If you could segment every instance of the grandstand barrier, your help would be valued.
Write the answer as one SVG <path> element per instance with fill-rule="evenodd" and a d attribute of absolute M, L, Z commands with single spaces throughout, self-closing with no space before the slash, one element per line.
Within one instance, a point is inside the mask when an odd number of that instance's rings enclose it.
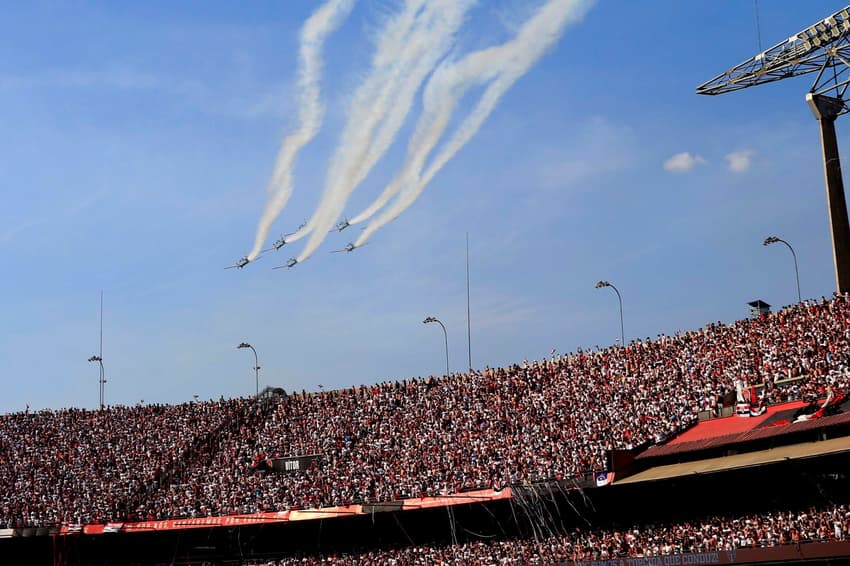
<path fill-rule="evenodd" d="M 448 506 L 461 505 L 486 501 L 493 501 L 505 499 L 510 499 L 512 496 L 512 491 L 509 486 L 499 491 L 495 490 L 479 490 L 438 497 L 430 497 L 414 499 L 407 499 L 403 501 L 402 510 L 409 510 Z"/>
<path fill-rule="evenodd" d="M 367 514 L 370 514 L 384 512 L 391 512 L 405 509 L 404 508 L 404 501 L 393 501 L 391 502 L 385 502 L 370 504 L 366 504 L 362 505 L 362 511 Z"/>
<path fill-rule="evenodd" d="M 80 525 L 65 525 L 59 528 L 59 534 L 64 535 L 84 534 L 89 535 L 101 535 L 114 533 L 159 532 L 216 527 L 231 527 L 335 518 L 344 516 L 369 515 L 378 512 L 402 511 L 460 505 L 481 502 L 508 499 L 512 497 L 512 489 L 508 487 L 501 490 L 485 489 L 443 496 L 408 499 L 394 502 L 261 513 L 227 516 L 129 522 L 113 522 L 102 524 Z M 34 536 L 36 532 L 22 533 L 36 529 L 11 529 L 13 536 Z"/>
<path fill-rule="evenodd" d="M 417 510 L 503 500 L 513 498 L 513 490 L 530 487 L 536 484 L 520 486 L 467 491 L 442 496 L 415 498 L 396 501 L 310 509 L 296 509 L 284 511 L 224 516 L 117 522 L 109 522 L 102 524 L 69 524 L 56 528 L 21 528 L 0 530 L 0 538 L 43 536 L 55 534 L 66 535 L 99 535 L 119 533 L 161 532 L 218 527 L 236 527 L 334 518 L 388 512 Z M 563 490 L 587 489 L 607 486 L 614 482 L 615 472 L 598 472 L 579 477 L 553 481 Z M 542 484 L 552 485 L 554 482 L 536 482 Z"/>

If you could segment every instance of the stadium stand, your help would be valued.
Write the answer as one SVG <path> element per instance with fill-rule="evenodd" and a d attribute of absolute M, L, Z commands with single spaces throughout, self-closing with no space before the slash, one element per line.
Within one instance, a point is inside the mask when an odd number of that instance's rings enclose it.
<path fill-rule="evenodd" d="M 764 386 L 763 402 L 770 404 L 796 398 L 818 398 L 830 387 L 841 390 L 848 386 L 848 299 L 843 298 L 806 303 L 757 319 L 744 320 L 728 325 L 712 324 L 698 331 L 632 343 L 629 347 L 574 353 L 556 359 L 439 378 L 408 380 L 327 392 L 294 394 L 281 399 L 271 418 L 244 434 L 222 438 L 215 461 L 193 469 L 170 488 L 156 493 L 139 513 L 156 517 L 200 516 L 214 508 L 226 514 L 345 505 L 422 497 L 528 482 L 587 475 L 606 469 L 606 450 L 662 441 L 696 421 L 701 410 L 717 413 L 739 379 Z M 318 466 L 284 476 L 260 472 L 245 464 L 260 455 L 275 457 L 323 454 Z M 774 387 L 774 382 L 802 375 L 807 377 L 788 388 Z"/>
<path fill-rule="evenodd" d="M 841 412 L 850 378 L 850 297 L 799 303 L 775 313 L 727 324 L 713 323 L 699 330 L 634 341 L 627 346 L 579 351 L 558 357 L 469 373 L 383 383 L 340 390 L 164 406 L 110 407 L 103 411 L 67 410 L 14 413 L 0 417 L 0 486 L 0 531 L 61 527 L 61 534 L 81 533 L 83 524 L 100 524 L 98 532 L 122 532 L 125 522 L 182 520 L 359 506 L 430 499 L 479 489 L 499 493 L 511 486 L 546 485 L 571 480 L 575 486 L 609 482 L 610 454 L 619 450 L 678 455 L 689 442 L 665 442 L 693 427 L 702 416 L 718 417 L 746 391 L 753 425 L 730 433 L 727 444 L 739 444 L 740 435 L 771 439 L 793 420 L 844 423 Z M 501 543 L 423 547 L 408 543 L 401 552 L 433 552 L 432 562 L 454 552 L 499 554 L 502 547 L 532 555 L 534 545 L 508 541 Z M 614 536 L 587 532 L 574 539 L 548 537 L 547 554 L 566 552 L 575 560 L 575 548 Z M 280 469 L 275 462 L 314 455 L 292 469 Z M 781 413 L 771 407 L 794 400 L 802 402 Z M 634 543 L 645 551 L 645 542 L 637 536 Z M 677 549 L 677 538 L 663 535 Z"/>
<path fill-rule="evenodd" d="M 790 545 L 844 541 L 850 536 L 850 509 L 842 504 L 825 510 L 786 511 L 734 517 L 711 517 L 691 523 L 643 525 L 637 528 L 620 530 L 599 530 L 579 529 L 567 534 L 536 539 L 513 539 L 493 541 L 481 541 L 445 546 L 414 545 L 399 549 L 378 550 L 357 554 L 305 556 L 254 562 L 257 566 L 283 566 L 331 564 L 349 566 L 388 564 L 524 564 L 540 565 L 558 563 L 603 561 L 620 558 L 659 557 L 688 554 L 708 555 L 745 549 L 754 549 Z"/>
<path fill-rule="evenodd" d="M 764 385 L 763 403 L 822 397 L 829 388 L 842 391 L 848 386 L 848 298 L 805 302 L 773 314 L 724 325 L 716 322 L 696 331 L 632 342 L 628 347 L 574 353 L 549 360 L 444 377 L 390 382 L 336 391 L 284 395 L 272 407 L 246 399 L 168 406 L 114 407 L 102 412 L 68 410 L 4 415 L 0 421 L 0 480 L 15 487 L 0 494 L 0 527 L 33 527 L 135 519 L 172 519 L 388 501 L 593 474 L 606 468 L 606 451 L 662 441 L 696 421 L 701 410 L 717 413 L 738 380 Z M 286 474 L 270 473 L 256 468 L 257 459 L 303 455 L 320 453 L 321 459 L 305 470 Z M 801 375 L 807 377 L 788 388 L 773 387 L 774 382 Z"/>
<path fill-rule="evenodd" d="M 812 461 L 800 468 L 759 468 L 684 482 L 680 480 L 644 486 L 639 490 L 611 487 L 585 492 L 557 492 L 551 497 L 545 488 L 526 486 L 511 500 L 460 505 L 449 515 L 444 508 L 379 513 L 281 524 L 152 533 L 120 533 L 97 536 L 65 535 L 53 540 L 54 551 L 59 546 L 65 563 L 114 564 L 167 564 L 196 566 L 314 564 L 547 564 L 649 566 L 656 564 L 747 564 L 823 560 L 834 564 L 850 554 L 850 511 L 845 476 L 816 472 L 848 468 L 847 454 L 839 461 Z M 730 485 L 752 486 L 758 484 L 765 488 L 749 492 L 746 498 L 737 497 Z M 40 537 L 14 539 L 22 547 Z M 783 489 L 789 482 L 796 488 Z"/>
<path fill-rule="evenodd" d="M 165 406 L 112 407 L 102 412 L 72 409 L 9 414 L 0 418 L 0 485 L 5 486 L 0 496 L 0 528 L 31 527 L 99 522 L 128 517 L 130 511 L 151 492 L 171 483 L 169 478 L 204 454 L 220 435 L 239 424 L 237 416 L 255 406 L 248 398 L 236 400 Z"/>

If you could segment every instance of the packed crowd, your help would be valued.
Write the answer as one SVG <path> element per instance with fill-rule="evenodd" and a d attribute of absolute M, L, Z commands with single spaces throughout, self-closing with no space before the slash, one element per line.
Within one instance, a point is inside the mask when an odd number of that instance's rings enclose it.
<path fill-rule="evenodd" d="M 254 405 L 245 399 L 175 405 L 141 405 L 134 407 L 113 407 L 103 411 L 73 409 L 18 413 L 0 416 L 0 528 L 100 522 L 129 516 L 135 504 L 170 480 L 168 476 L 185 465 L 224 427 L 235 421 L 245 408 Z"/>
<path fill-rule="evenodd" d="M 392 500 L 567 477 L 604 469 L 606 450 L 659 441 L 695 421 L 701 410 L 715 411 L 739 380 L 766 384 L 764 399 L 773 403 L 791 397 L 822 396 L 827 387 L 847 388 L 850 353 L 850 298 L 843 296 L 830 300 L 805 302 L 760 318 L 707 326 L 700 330 L 632 342 L 628 346 L 577 352 L 547 360 L 444 377 L 390 382 L 336 391 L 283 395 L 272 408 L 247 399 L 163 407 L 111 408 L 102 412 L 68 410 L 0 416 L 0 485 L 15 487 L 0 493 L 0 526 L 38 525 L 126 518 L 181 518 Z M 319 462 L 303 471 L 283 473 L 256 471 L 257 457 L 283 457 L 319 453 Z M 772 385 L 793 376 L 806 376 L 790 390 Z"/>
<path fill-rule="evenodd" d="M 551 536 L 541 540 L 529 539 L 483 540 L 454 545 L 425 545 L 369 551 L 358 554 L 303 556 L 252 562 L 250 566 L 314 566 L 327 565 L 350 566 L 438 565 L 461 564 L 470 566 L 545 565 L 569 561 L 585 561 L 664 556 L 688 553 L 706 553 L 744 548 L 760 548 L 807 542 L 824 542 L 850 539 L 850 506 L 838 505 L 824 510 L 811 509 L 799 512 L 777 512 L 733 518 L 713 517 L 688 523 L 650 525 L 624 530 L 590 530 L 578 529 L 565 535 Z"/>
<path fill-rule="evenodd" d="M 155 495 L 153 505 L 162 510 L 192 486 L 199 486 L 200 498 L 183 499 L 184 504 L 236 513 L 393 500 L 567 477 L 604 469 L 606 450 L 659 441 L 696 420 L 701 410 L 716 411 L 740 378 L 751 384 L 766 383 L 764 396 L 768 402 L 823 395 L 829 385 L 841 390 L 850 384 L 847 368 L 850 355 L 850 303 L 845 296 L 829 301 L 803 303 L 768 316 L 724 325 L 719 323 L 676 336 L 634 341 L 629 347 L 575 353 L 549 360 L 440 378 L 408 380 L 327 392 L 290 395 L 280 401 L 276 412 L 254 432 L 224 439 L 217 462 L 183 478 L 184 487 Z M 257 473 L 245 463 L 258 453 L 274 456 L 322 454 L 320 465 L 286 475 Z M 808 376 L 790 388 L 777 388 L 773 384 L 801 375 Z"/>

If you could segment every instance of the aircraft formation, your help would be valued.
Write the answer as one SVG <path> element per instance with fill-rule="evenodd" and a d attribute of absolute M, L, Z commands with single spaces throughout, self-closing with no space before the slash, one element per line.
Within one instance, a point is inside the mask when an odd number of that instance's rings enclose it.
<path fill-rule="evenodd" d="M 256 258 L 252 259 L 248 256 L 244 256 L 232 265 L 225 267 L 225 269 L 232 269 L 234 268 L 241 269 L 253 262 L 265 253 L 279 250 L 290 241 L 286 239 L 297 233 L 305 228 L 308 223 L 304 222 L 293 232 L 281 235 L 279 239 L 273 243 L 271 247 L 263 250 Z M 290 268 L 294 267 L 299 262 L 294 258 L 292 258 L 284 264 L 273 268 L 273 269 Z"/>
<path fill-rule="evenodd" d="M 306 227 L 306 223 L 304 223 L 294 232 L 283 235 L 269 248 L 262 251 L 253 261 L 247 256 L 240 258 L 237 262 L 232 265 L 225 267 L 225 269 L 241 269 L 256 260 L 263 254 L 273 251 L 277 251 L 289 242 L 285 239 Z M 352 241 L 341 249 L 337 250 L 332 250 L 331 253 L 349 253 L 367 244 L 356 245 Z M 300 262 L 295 258 L 291 258 L 284 264 L 272 268 L 274 269 L 290 269 Z M 336 225 L 332 232 L 340 232 L 351 225 L 347 219 Z"/>

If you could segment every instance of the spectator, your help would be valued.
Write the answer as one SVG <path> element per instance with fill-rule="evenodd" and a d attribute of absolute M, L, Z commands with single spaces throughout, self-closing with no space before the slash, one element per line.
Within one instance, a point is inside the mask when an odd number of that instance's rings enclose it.
<path fill-rule="evenodd" d="M 713 409 L 734 390 L 734 380 L 767 384 L 762 400 L 766 405 L 794 398 L 825 398 L 828 389 L 846 390 L 850 361 L 850 306 L 847 295 L 828 300 L 804 302 L 769 315 L 727 324 L 713 323 L 699 330 L 632 342 L 628 346 L 577 352 L 547 360 L 436 378 L 406 380 L 325 392 L 285 395 L 271 405 L 247 399 L 165 406 L 112 407 L 101 412 L 72 409 L 11 414 L 0 417 L 0 485 L 11 486 L 0 494 L 0 528 L 141 519 L 197 517 L 332 506 L 434 496 L 467 490 L 557 479 L 604 470 L 606 451 L 661 441 L 697 420 L 700 411 Z M 319 453 L 320 460 L 306 470 L 273 474 L 254 464 L 262 459 Z M 780 383 L 793 376 L 806 376 L 788 388 Z"/>

